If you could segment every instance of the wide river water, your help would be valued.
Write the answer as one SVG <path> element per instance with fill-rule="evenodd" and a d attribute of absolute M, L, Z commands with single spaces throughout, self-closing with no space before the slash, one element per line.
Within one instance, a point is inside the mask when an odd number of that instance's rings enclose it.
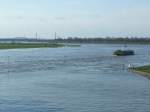
<path fill-rule="evenodd" d="M 49 48 L 35 49 L 25 49 L 3 50 L 0 51 L 0 112 L 150 112 L 150 80 L 142 76 L 132 73 L 127 70 L 128 64 L 132 64 L 135 66 L 150 64 L 150 45 L 130 45 L 126 48 L 121 45 L 102 44 L 100 45 L 88 44 L 84 44 L 80 47 Z M 112 55 L 113 51 L 120 48 L 124 49 L 131 49 L 135 50 L 136 54 L 135 56 L 117 57 Z"/>

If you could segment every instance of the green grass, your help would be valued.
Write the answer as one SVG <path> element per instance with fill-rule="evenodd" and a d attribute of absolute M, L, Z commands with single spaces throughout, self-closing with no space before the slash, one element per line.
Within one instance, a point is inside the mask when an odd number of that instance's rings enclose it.
<path fill-rule="evenodd" d="M 144 66 L 135 68 L 133 69 L 139 71 L 143 72 L 150 73 L 150 65 L 146 65 L 148 66 Z"/>
<path fill-rule="evenodd" d="M 46 43 L 0 43 L 0 49 L 16 49 L 29 48 L 52 48 L 63 47 L 66 45 L 56 43 L 52 44 Z"/>
<path fill-rule="evenodd" d="M 130 70 L 136 73 L 146 77 L 149 78 L 150 78 L 150 65 L 145 65 L 147 66 L 136 67 L 134 68 L 130 68 Z"/>

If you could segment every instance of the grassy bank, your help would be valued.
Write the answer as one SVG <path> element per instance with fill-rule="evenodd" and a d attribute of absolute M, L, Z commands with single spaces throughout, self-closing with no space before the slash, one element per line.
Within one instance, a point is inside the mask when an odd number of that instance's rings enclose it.
<path fill-rule="evenodd" d="M 0 49 L 15 49 L 28 48 L 52 48 L 63 47 L 66 45 L 60 44 L 56 44 L 58 43 L 53 44 L 45 43 L 0 43 Z"/>
<path fill-rule="evenodd" d="M 129 69 L 133 72 L 139 74 L 148 78 L 150 78 L 150 65 L 146 65 L 146 66 L 139 67 L 131 68 Z"/>

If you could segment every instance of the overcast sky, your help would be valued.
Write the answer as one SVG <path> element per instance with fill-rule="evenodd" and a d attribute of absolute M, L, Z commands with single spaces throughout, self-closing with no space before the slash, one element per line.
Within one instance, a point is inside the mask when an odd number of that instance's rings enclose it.
<path fill-rule="evenodd" d="M 38 32 L 39 37 L 43 38 L 45 37 L 49 38 L 53 38 L 54 32 L 57 32 L 59 36 L 63 37 L 74 36 L 84 37 L 115 36 L 150 36 L 150 0 L 0 0 L 0 37 L 8 37 L 29 36 L 33 37 L 35 34 L 35 32 Z"/>

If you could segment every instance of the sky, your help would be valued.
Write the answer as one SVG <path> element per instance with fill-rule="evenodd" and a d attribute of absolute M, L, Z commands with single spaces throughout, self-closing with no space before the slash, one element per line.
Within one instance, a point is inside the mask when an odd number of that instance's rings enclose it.
<path fill-rule="evenodd" d="M 37 32 L 39 38 L 53 38 L 56 31 L 58 36 L 63 38 L 70 37 L 104 37 L 108 36 L 123 37 L 129 37 L 133 36 L 142 37 L 150 37 L 150 0 L 0 0 L 0 37 L 24 37 L 22 36 L 31 37 L 35 37 L 35 33 Z"/>

